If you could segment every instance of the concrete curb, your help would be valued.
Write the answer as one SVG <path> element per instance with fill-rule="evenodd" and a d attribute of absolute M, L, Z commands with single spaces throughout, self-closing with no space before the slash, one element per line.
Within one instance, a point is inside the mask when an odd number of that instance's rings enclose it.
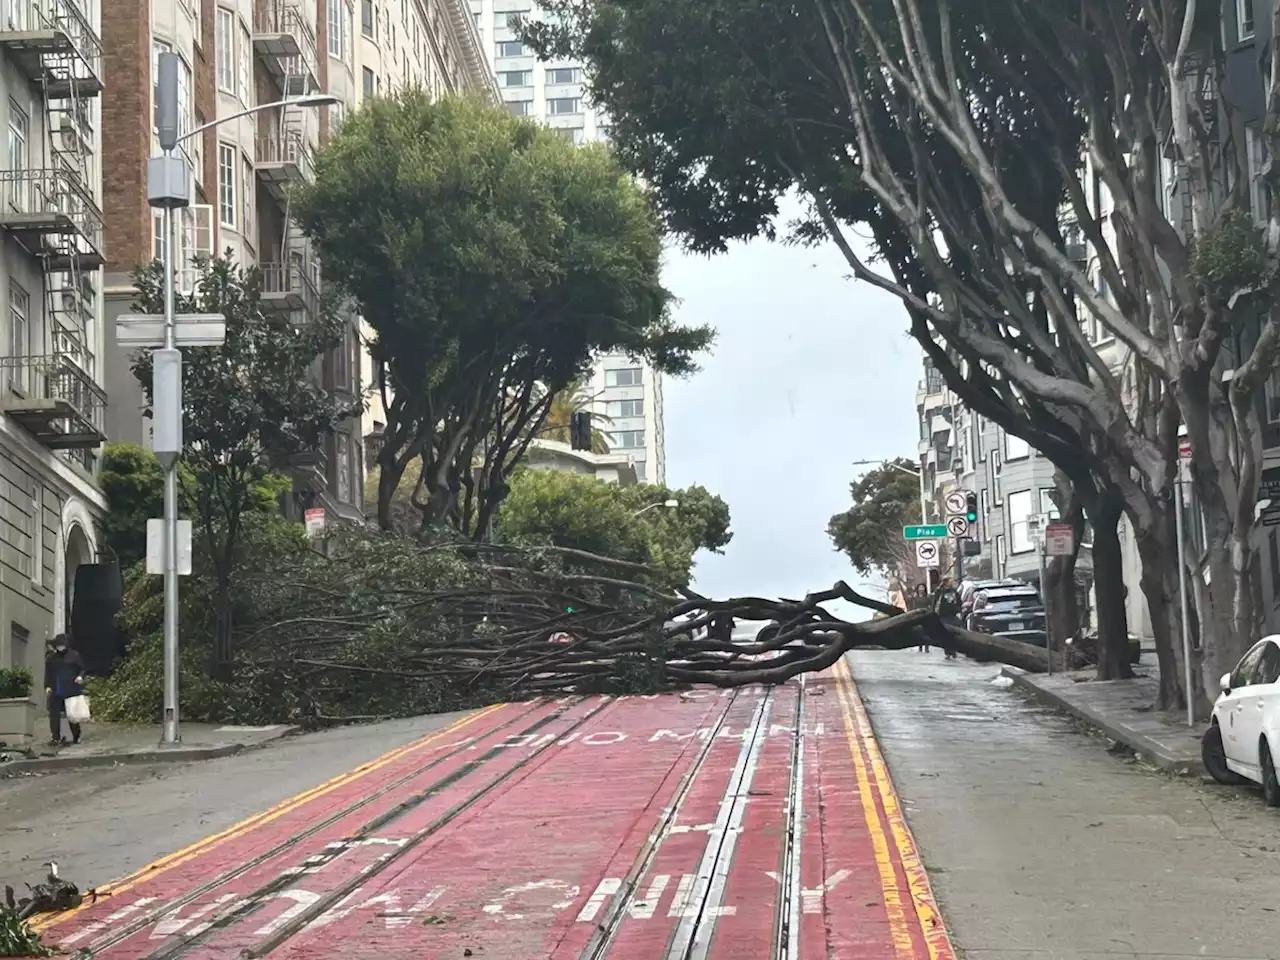
<path fill-rule="evenodd" d="M 0 763 L 0 780 L 25 774 L 54 772 L 127 765 L 162 764 L 212 760 L 260 748 L 284 738 L 296 735 L 303 731 L 299 726 L 284 726 L 280 731 L 251 742 L 234 742 L 201 746 L 196 745 L 136 750 L 71 757 L 41 757 Z"/>
<path fill-rule="evenodd" d="M 1161 769 L 1179 776 L 1198 776 L 1206 773 L 1198 758 L 1193 760 L 1174 754 L 1150 738 L 1130 729 L 1090 707 L 1072 702 L 1053 691 L 1045 689 L 1034 683 L 1027 672 L 1015 667 L 1003 666 L 1000 674 L 1011 679 L 1017 687 L 1042 704 L 1069 714 L 1097 729 L 1112 740 L 1125 745 L 1145 761 Z"/>

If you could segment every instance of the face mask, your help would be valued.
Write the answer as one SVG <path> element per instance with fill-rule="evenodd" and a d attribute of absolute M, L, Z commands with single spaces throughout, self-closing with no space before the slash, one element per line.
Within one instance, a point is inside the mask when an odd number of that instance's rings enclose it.
<path fill-rule="evenodd" d="M 56 647 L 55 646 L 55 650 L 60 653 L 65 652 L 67 648 L 65 645 L 60 645 Z"/>

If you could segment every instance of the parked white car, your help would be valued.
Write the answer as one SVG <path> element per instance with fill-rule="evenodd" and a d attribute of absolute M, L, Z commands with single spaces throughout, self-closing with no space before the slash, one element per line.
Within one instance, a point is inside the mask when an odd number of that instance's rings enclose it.
<path fill-rule="evenodd" d="M 1221 692 L 1214 706 L 1210 728 L 1202 739 L 1202 756 L 1206 770 L 1220 783 L 1256 782 L 1262 786 L 1265 802 L 1270 806 L 1280 806 L 1280 783 L 1277 779 L 1277 759 L 1280 753 L 1280 635 L 1271 635 L 1258 642 L 1243 656 L 1234 669 L 1220 679 Z"/>

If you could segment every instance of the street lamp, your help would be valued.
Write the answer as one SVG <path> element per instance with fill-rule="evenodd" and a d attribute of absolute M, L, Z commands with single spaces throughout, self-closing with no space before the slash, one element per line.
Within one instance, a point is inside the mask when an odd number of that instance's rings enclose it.
<path fill-rule="evenodd" d="M 314 107 L 339 103 L 341 98 L 328 94 L 310 95 L 264 103 L 212 121 L 180 135 L 179 129 L 178 56 L 172 53 L 161 53 L 157 61 L 156 124 L 162 155 L 148 159 L 148 205 L 162 209 L 164 292 L 163 341 L 153 352 L 153 449 L 164 470 L 163 568 L 164 584 L 163 691 L 164 701 L 161 747 L 175 746 L 180 742 L 178 707 L 178 572 L 177 463 L 182 453 L 182 361 L 176 334 L 174 266 L 174 209 L 190 205 L 189 184 L 186 161 L 172 153 L 178 144 L 215 126 L 266 110 L 291 106 Z"/>
<path fill-rule="evenodd" d="M 662 502 L 656 502 L 640 509 L 633 515 L 637 517 L 649 511 L 660 507 L 670 509 L 674 509 L 679 507 L 679 501 L 675 499 L 669 499 Z"/>

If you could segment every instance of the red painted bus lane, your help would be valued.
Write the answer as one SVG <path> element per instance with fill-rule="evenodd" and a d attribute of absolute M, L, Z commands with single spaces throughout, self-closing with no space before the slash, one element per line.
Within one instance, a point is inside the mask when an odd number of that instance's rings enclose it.
<path fill-rule="evenodd" d="M 627 847 L 640 847 L 704 743 L 696 731 L 714 729 L 732 698 L 687 700 L 674 697 L 624 699 L 601 726 L 558 748 L 554 755 L 459 821 L 436 842 L 384 873 L 351 901 L 290 942 L 277 955 L 284 960 L 335 956 L 409 958 L 462 955 L 468 948 L 477 956 L 538 960 L 553 956 L 577 956 L 594 925 L 575 923 L 609 869 Z M 405 923 L 386 904 L 422 904 L 425 899 L 430 908 L 418 907 L 415 922 Z"/>
<path fill-rule="evenodd" d="M 452 775 L 480 751 L 512 739 L 512 734 L 549 721 L 564 705 L 546 703 L 500 708 L 471 727 L 444 734 L 436 745 L 423 744 L 339 783 L 335 789 L 305 800 L 276 817 L 253 824 L 243 833 L 158 867 L 154 875 L 112 892 L 111 897 L 77 913 L 51 931 L 65 948 L 120 946 L 119 956 L 138 957 L 137 947 L 124 945 L 120 937 L 133 929 L 147 941 L 162 930 L 167 937 L 183 931 L 221 909 L 264 872 L 276 876 L 325 851 L 326 846 L 347 836 L 361 823 L 394 807 L 428 783 Z"/>

